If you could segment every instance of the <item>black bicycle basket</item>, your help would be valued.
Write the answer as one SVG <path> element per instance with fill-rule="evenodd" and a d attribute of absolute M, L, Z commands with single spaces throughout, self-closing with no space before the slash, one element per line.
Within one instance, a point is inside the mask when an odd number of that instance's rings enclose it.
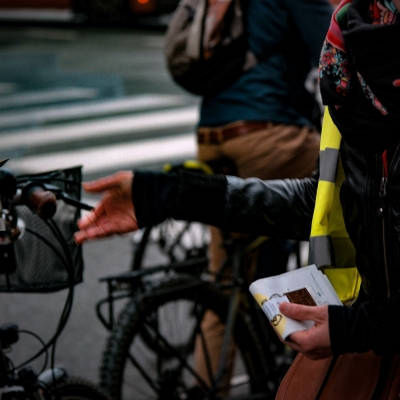
<path fill-rule="evenodd" d="M 19 224 L 23 233 L 13 244 L 7 246 L 9 250 L 5 251 L 5 246 L 0 246 L 0 292 L 52 292 L 67 288 L 81 282 L 83 278 L 83 261 L 81 247 L 76 245 L 72 237 L 77 228 L 76 222 L 80 216 L 80 210 L 73 206 L 65 204 L 62 200 L 57 200 L 57 211 L 51 220 L 44 221 L 27 207 L 22 205 L 16 207 Z M 39 181 L 45 177 L 49 176 L 50 180 L 45 182 L 59 188 L 70 197 L 80 200 L 81 186 L 81 166 L 67 169 L 47 172 L 40 174 L 19 176 L 18 179 L 27 179 L 33 181 Z M 1 268 L 1 264 L 6 265 L 6 268 Z"/>

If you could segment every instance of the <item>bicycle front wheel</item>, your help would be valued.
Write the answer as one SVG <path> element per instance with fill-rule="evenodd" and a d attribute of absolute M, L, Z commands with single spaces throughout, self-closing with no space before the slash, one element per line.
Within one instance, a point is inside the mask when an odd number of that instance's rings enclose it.
<path fill-rule="evenodd" d="M 100 384 L 113 398 L 125 400 L 178 399 L 186 399 L 225 398 L 221 393 L 229 393 L 229 399 L 265 399 L 273 395 L 277 385 L 272 379 L 273 373 L 268 367 L 272 360 L 267 360 L 250 320 L 240 312 L 237 315 L 233 335 L 241 357 L 230 381 L 229 388 L 225 387 L 218 389 L 200 384 L 194 366 L 194 345 L 196 336 L 200 334 L 201 320 L 206 310 L 212 310 L 223 322 L 228 310 L 229 300 L 211 284 L 192 277 L 179 277 L 164 282 L 152 289 L 151 293 L 132 299 L 123 310 L 109 338 L 102 362 Z M 148 347 L 143 340 L 141 333 L 144 329 L 153 336 L 159 347 L 154 346 Z"/>

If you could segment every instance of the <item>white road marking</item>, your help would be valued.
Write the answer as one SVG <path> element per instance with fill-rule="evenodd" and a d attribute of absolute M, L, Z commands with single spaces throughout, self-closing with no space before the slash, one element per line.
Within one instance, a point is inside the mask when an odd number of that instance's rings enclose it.
<path fill-rule="evenodd" d="M 15 127 L 31 124 L 41 124 L 77 118 L 84 118 L 97 116 L 116 113 L 124 113 L 147 109 L 154 107 L 167 107 L 180 105 L 184 104 L 185 97 L 176 95 L 161 95 L 145 94 L 147 95 L 134 96 L 117 99 L 99 101 L 74 105 L 56 106 L 48 108 L 37 107 L 19 111 L 0 113 L 0 129 Z M 0 94 L 3 86 L 0 82 Z"/>
<path fill-rule="evenodd" d="M 16 91 L 17 87 L 17 85 L 16 83 L 4 82 L 0 82 L 0 95 L 7 94 L 11 93 Z"/>
<path fill-rule="evenodd" d="M 190 125 L 195 124 L 198 118 L 198 111 L 197 107 L 189 107 L 181 109 L 150 113 L 130 116 L 106 118 L 92 121 L 86 121 L 78 123 L 71 123 L 58 126 L 45 127 L 35 130 L 30 130 L 7 132 L 1 133 L 1 150 L 3 151 L 24 146 L 34 147 L 39 145 L 60 144 L 73 141 L 82 141 L 86 139 L 111 136 L 117 134 L 132 134 L 145 131 Z"/>
<path fill-rule="evenodd" d="M 118 145 L 111 146 L 109 145 L 101 147 L 79 150 L 46 154 L 18 159 L 10 159 L 7 164 L 8 168 L 21 172 L 36 173 L 61 168 L 66 168 L 82 164 L 84 173 L 96 173 L 113 169 L 126 168 L 130 169 L 139 166 L 172 161 L 175 159 L 186 159 L 195 157 L 196 151 L 195 133 L 190 133 L 173 137 L 155 139 L 136 142 L 123 143 Z"/>
<path fill-rule="evenodd" d="M 62 88 L 47 90 L 29 92 L 25 92 L 4 96 L 0 96 L 0 109 L 4 108 L 32 105 L 39 103 L 49 103 L 57 101 L 61 101 L 83 99 L 91 99 L 97 97 L 99 94 L 99 89 L 89 88 L 67 87 L 69 88 Z"/>

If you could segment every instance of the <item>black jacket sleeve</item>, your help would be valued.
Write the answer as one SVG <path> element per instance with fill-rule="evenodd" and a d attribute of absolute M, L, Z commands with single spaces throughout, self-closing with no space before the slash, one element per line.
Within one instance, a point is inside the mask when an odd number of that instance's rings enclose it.
<path fill-rule="evenodd" d="M 207 175 L 194 172 L 179 171 L 178 173 L 136 172 L 133 179 L 132 196 L 139 227 L 158 224 L 167 218 L 172 218 L 180 220 L 196 221 L 217 226 L 222 225 L 224 203 L 226 187 L 226 180 L 225 176 Z"/>
<path fill-rule="evenodd" d="M 139 227 L 157 224 L 169 217 L 179 220 L 196 221 L 216 226 L 226 230 L 304 240 L 308 240 L 310 231 L 312 215 L 315 201 L 316 179 L 263 181 L 259 179 L 242 179 L 234 177 L 217 176 L 181 171 L 175 174 L 170 174 L 150 172 L 139 172 L 135 173 L 132 196 L 137 215 Z"/>
<path fill-rule="evenodd" d="M 315 199 L 318 180 L 313 178 L 276 180 L 264 181 L 256 178 L 242 179 L 234 177 L 227 177 L 227 187 L 224 211 L 224 229 L 232 231 L 238 230 L 257 234 L 296 240 L 308 240 L 311 232 L 311 224 L 315 203 Z"/>

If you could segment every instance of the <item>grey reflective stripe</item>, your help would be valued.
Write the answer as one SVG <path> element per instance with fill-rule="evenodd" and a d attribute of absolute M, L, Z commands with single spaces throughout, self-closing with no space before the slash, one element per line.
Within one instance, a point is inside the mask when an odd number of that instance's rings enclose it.
<path fill-rule="evenodd" d="M 320 152 L 320 180 L 326 181 L 330 182 L 335 183 L 336 179 L 336 174 L 338 161 L 339 149 L 327 148 Z"/>
<path fill-rule="evenodd" d="M 309 264 L 315 264 L 318 268 L 324 266 L 334 266 L 335 264 L 333 248 L 330 236 L 317 236 L 313 237 L 310 237 L 309 244 Z"/>
<path fill-rule="evenodd" d="M 351 240 L 347 237 L 333 238 L 328 235 L 324 236 L 318 236 L 310 237 L 309 242 L 309 263 L 314 264 L 318 267 L 329 266 L 341 268 L 353 268 L 356 264 L 355 250 Z"/>

